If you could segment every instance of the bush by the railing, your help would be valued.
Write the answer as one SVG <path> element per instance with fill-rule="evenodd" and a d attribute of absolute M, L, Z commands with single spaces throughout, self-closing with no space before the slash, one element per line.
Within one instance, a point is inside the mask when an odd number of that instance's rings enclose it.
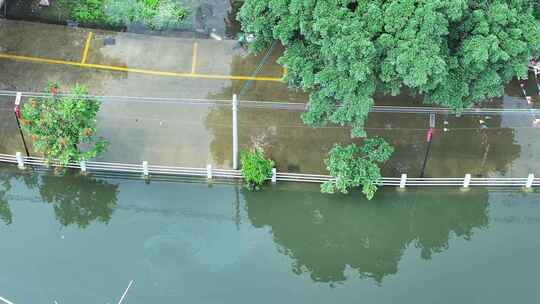
<path fill-rule="evenodd" d="M 256 149 L 252 151 L 242 151 L 241 156 L 241 169 L 243 177 L 247 187 L 251 190 L 258 190 L 261 185 L 271 176 L 274 163 L 272 160 L 266 158 L 263 151 L 260 149 Z"/>
<path fill-rule="evenodd" d="M 372 199 L 377 189 L 377 182 L 381 177 L 380 169 L 378 164 L 386 162 L 391 156 L 394 150 L 384 139 L 378 137 L 365 139 L 363 146 L 359 147 L 354 144 L 344 147 L 336 144 L 329 154 L 329 158 L 324 161 L 333 179 L 320 186 L 323 193 L 334 193 L 338 191 L 346 194 L 352 188 L 362 186 L 362 191 L 368 199 Z"/>

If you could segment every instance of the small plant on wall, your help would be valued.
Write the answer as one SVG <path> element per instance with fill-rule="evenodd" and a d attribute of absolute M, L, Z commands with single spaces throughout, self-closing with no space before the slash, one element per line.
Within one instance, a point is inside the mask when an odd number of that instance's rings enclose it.
<path fill-rule="evenodd" d="M 241 169 L 244 180 L 248 189 L 253 190 L 259 190 L 261 185 L 263 185 L 266 181 L 272 174 L 272 169 L 274 166 L 274 162 L 271 160 L 266 158 L 262 149 L 256 149 L 249 151 L 242 151 L 241 156 Z"/>
<path fill-rule="evenodd" d="M 105 152 L 107 143 L 103 138 L 96 138 L 96 115 L 100 108 L 100 102 L 88 96 L 88 90 L 83 86 L 77 85 L 67 94 L 60 94 L 60 88 L 58 84 L 51 84 L 46 88 L 47 96 L 43 97 L 33 98 L 23 105 L 21 113 L 21 123 L 24 130 L 31 135 L 34 149 L 45 157 L 49 162 L 56 161 L 63 165 L 73 162 L 91 159 Z M 86 149 L 81 149 L 83 144 Z"/>

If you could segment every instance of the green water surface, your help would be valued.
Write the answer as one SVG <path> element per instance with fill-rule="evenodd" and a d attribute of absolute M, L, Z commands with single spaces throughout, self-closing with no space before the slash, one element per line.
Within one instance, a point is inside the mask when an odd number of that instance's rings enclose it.
<path fill-rule="evenodd" d="M 82 176 L 76 173 L 59 174 L 24 172 L 9 166 L 0 166 L 0 296 L 16 303 L 117 303 L 131 280 L 132 284 L 123 303 L 397 303 L 539 303 L 540 297 L 538 283 L 540 248 L 540 198 L 539 194 L 503 189 L 475 189 L 465 193 L 450 189 L 409 189 L 402 194 L 393 188 L 384 188 L 373 201 L 366 201 L 358 194 L 335 196 L 320 194 L 316 185 L 282 184 L 267 187 L 261 192 L 249 192 L 236 185 L 219 183 L 152 181 L 148 184 L 136 178 Z"/>

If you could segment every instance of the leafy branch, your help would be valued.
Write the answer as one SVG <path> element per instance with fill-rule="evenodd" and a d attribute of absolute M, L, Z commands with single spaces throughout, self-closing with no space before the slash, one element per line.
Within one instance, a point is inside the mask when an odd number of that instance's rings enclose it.
<path fill-rule="evenodd" d="M 345 194 L 349 192 L 351 188 L 362 186 L 362 191 L 368 199 L 372 199 L 377 189 L 377 183 L 381 177 L 379 164 L 383 163 L 390 158 L 394 150 L 383 138 L 373 138 L 365 139 L 362 148 L 352 144 L 345 147 L 336 144 L 330 152 L 329 157 L 325 162 L 328 170 L 333 178 L 329 181 L 324 183 L 321 187 L 322 193 L 331 193 L 340 192 Z"/>

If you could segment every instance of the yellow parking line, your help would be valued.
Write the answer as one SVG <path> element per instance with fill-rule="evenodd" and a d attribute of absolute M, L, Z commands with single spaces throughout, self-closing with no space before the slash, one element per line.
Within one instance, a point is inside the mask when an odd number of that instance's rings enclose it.
<path fill-rule="evenodd" d="M 198 44 L 195 42 L 193 45 L 192 65 L 191 73 L 194 74 L 195 74 L 197 61 L 197 56 Z"/>
<path fill-rule="evenodd" d="M 84 64 L 77 62 L 61 60 L 50 59 L 34 57 L 17 55 L 8 54 L 4 53 L 0 53 L 0 58 L 10 59 L 14 60 L 23 61 L 37 62 L 41 63 L 54 64 L 66 65 L 77 66 L 81 66 Z"/>
<path fill-rule="evenodd" d="M 81 61 L 82 64 L 86 63 L 88 55 L 89 49 L 91 42 L 93 34 L 93 32 L 88 32 L 83 51 L 83 53 Z"/>
<path fill-rule="evenodd" d="M 44 58 L 0 53 L 0 58 L 8 59 L 12 60 L 33 62 L 49 64 L 67 65 L 76 67 L 125 72 L 144 74 L 150 75 L 163 76 L 185 78 L 214 79 L 235 80 L 271 81 L 277 82 L 281 82 L 283 78 L 271 77 L 263 77 L 241 76 L 219 75 L 198 74 L 170 72 L 153 70 L 141 69 L 107 65 L 84 63 L 62 60 Z"/>

